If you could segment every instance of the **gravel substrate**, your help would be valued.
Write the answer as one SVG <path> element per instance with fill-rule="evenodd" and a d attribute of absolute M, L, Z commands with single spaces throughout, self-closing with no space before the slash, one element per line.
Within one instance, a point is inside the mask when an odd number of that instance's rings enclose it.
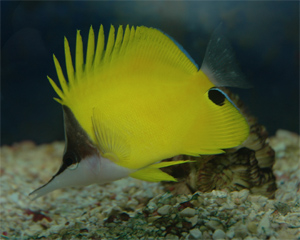
<path fill-rule="evenodd" d="M 174 195 L 165 191 L 161 183 L 149 183 L 129 178 L 120 180 L 103 186 L 93 185 L 83 188 L 75 188 L 55 191 L 35 201 L 31 201 L 28 196 L 31 191 L 48 181 L 60 165 L 64 146 L 62 142 L 37 146 L 31 142 L 16 143 L 12 146 L 1 146 L 0 190 L 1 214 L 1 239 L 33 239 L 37 238 L 46 239 L 273 239 L 300 239 L 300 197 L 299 136 L 284 130 L 278 130 L 276 136 L 270 139 L 270 144 L 276 153 L 276 161 L 273 169 L 276 176 L 278 189 L 273 200 L 260 196 L 251 195 L 247 189 L 239 192 L 213 191 L 209 193 L 198 192 L 192 195 Z"/>

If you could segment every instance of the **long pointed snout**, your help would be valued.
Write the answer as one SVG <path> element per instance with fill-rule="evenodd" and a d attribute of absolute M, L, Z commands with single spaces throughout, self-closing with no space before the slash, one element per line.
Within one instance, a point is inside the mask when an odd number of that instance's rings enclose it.
<path fill-rule="evenodd" d="M 29 195 L 32 200 L 34 200 L 46 194 L 58 189 L 69 187 L 80 187 L 89 185 L 95 183 L 101 184 L 111 182 L 122 178 L 127 176 L 134 171 L 127 168 L 122 167 L 109 160 L 98 155 L 93 155 L 87 157 L 83 159 L 78 163 L 77 167 L 73 169 L 67 168 L 62 169 L 63 165 L 59 170 L 56 175 L 54 175 L 50 181 L 44 185 L 30 193 Z"/>

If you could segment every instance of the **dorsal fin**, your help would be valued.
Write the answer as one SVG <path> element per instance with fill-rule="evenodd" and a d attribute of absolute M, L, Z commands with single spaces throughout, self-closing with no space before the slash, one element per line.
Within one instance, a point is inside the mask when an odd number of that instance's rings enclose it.
<path fill-rule="evenodd" d="M 160 31 L 171 39 L 177 46 L 189 59 L 197 68 L 198 70 L 199 68 L 199 67 L 197 63 L 195 61 L 190 55 L 183 47 L 183 46 L 172 37 L 166 33 L 164 33 L 164 32 L 160 30 Z"/>
<path fill-rule="evenodd" d="M 205 56 L 202 64 L 201 69 L 209 78 L 212 83 L 219 87 L 225 86 L 230 87 L 249 88 L 253 86 L 247 81 L 239 68 L 237 64 L 236 59 L 231 46 L 226 38 L 222 33 L 222 25 L 219 25 L 213 33 L 206 50 Z"/>
<path fill-rule="evenodd" d="M 142 26 L 136 28 L 127 26 L 124 33 L 122 26 L 119 26 L 116 36 L 114 26 L 111 26 L 106 45 L 104 44 L 105 40 L 102 26 L 101 24 L 98 36 L 96 51 L 94 44 L 94 32 L 92 26 L 90 29 L 87 49 L 86 62 L 84 62 L 84 58 L 82 40 L 79 30 L 77 31 L 75 65 L 75 72 L 73 66 L 71 54 L 67 39 L 65 37 L 65 50 L 66 66 L 68 78 L 68 83 L 66 80 L 61 70 L 60 65 L 54 55 L 54 58 L 58 76 L 62 91 L 58 90 L 59 89 L 50 77 L 49 80 L 54 89 L 62 100 L 55 99 L 61 103 L 65 102 L 63 101 L 68 91 L 79 82 L 87 78 L 91 74 L 97 73 L 109 65 L 114 66 L 115 61 L 122 60 L 126 61 L 126 59 L 134 56 L 137 61 L 153 59 L 159 63 L 167 64 L 189 74 L 194 74 L 198 72 L 198 67 L 195 63 L 183 49 L 179 44 L 163 33 L 159 30 Z"/>

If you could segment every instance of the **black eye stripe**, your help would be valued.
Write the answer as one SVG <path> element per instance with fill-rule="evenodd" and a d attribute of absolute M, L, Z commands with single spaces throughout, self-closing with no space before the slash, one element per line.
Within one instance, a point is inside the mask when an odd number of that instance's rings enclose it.
<path fill-rule="evenodd" d="M 213 88 L 209 90 L 208 95 L 209 99 L 214 103 L 219 106 L 223 106 L 226 98 L 224 94 L 218 90 Z"/>
<path fill-rule="evenodd" d="M 73 164 L 74 162 L 75 161 L 71 158 L 69 157 L 64 159 L 64 164 L 65 162 L 66 166 L 69 166 Z"/>
<path fill-rule="evenodd" d="M 66 152 L 64 155 L 63 160 L 63 164 L 67 167 L 72 165 L 73 164 L 77 163 L 78 161 L 77 162 L 77 157 L 75 153 L 71 152 Z"/>

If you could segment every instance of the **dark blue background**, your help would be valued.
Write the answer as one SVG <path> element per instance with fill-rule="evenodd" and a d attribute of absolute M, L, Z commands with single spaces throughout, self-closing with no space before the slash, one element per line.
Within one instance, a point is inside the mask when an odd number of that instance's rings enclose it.
<path fill-rule="evenodd" d="M 76 29 L 80 29 L 85 45 L 89 28 L 92 24 L 97 34 L 100 23 L 104 25 L 106 33 L 111 23 L 116 26 L 120 24 L 143 25 L 159 28 L 181 43 L 200 66 L 210 35 L 221 21 L 227 27 L 227 35 L 236 53 L 237 58 L 242 70 L 255 87 L 249 90 L 232 90 L 238 93 L 253 114 L 258 117 L 260 123 L 264 124 L 272 135 L 280 128 L 299 132 L 299 3 L 286 1 L 276 2 L 231 1 L 215 2 L 190 1 L 108 2 L 83 1 L 79 2 L 44 1 L 30 2 L 1 2 L 1 136 L 2 144 L 10 144 L 18 141 L 30 139 L 40 143 L 63 139 L 63 120 L 61 106 L 51 98 L 56 96 L 45 75 L 57 79 L 52 57 L 54 52 L 64 67 L 64 60 L 63 37 L 67 36 L 72 50 L 74 53 Z"/>

